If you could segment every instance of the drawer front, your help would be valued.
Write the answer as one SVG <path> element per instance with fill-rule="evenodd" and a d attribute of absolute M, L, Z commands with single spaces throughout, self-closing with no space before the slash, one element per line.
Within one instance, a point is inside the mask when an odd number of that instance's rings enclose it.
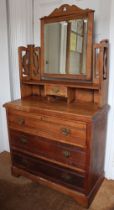
<path fill-rule="evenodd" d="M 67 97 L 67 87 L 61 85 L 47 84 L 45 86 L 45 95 L 51 95 L 60 96 Z"/>
<path fill-rule="evenodd" d="M 81 175 L 76 173 L 72 170 L 69 170 L 54 164 L 48 163 L 50 162 L 44 161 L 42 160 L 37 158 L 33 158 L 29 156 L 15 152 L 13 152 L 12 155 L 13 166 L 15 166 L 25 170 L 33 174 L 47 179 L 63 185 L 72 189 L 77 189 L 81 191 L 85 190 L 84 189 L 84 183 L 85 177 Z"/>
<path fill-rule="evenodd" d="M 29 115 L 20 113 L 22 112 L 17 112 L 15 113 L 9 113 L 8 117 L 9 121 L 9 125 L 11 128 L 15 128 L 19 129 L 23 131 L 23 129 L 27 132 L 40 136 L 54 140 L 70 143 L 78 146 L 85 147 L 86 147 L 86 126 L 84 123 L 74 122 L 76 123 L 68 122 L 64 122 L 55 118 L 53 119 L 48 117 L 40 116 L 35 116 L 28 114 Z"/>
<path fill-rule="evenodd" d="M 74 146 L 69 145 L 65 145 L 65 144 L 53 141 L 51 141 L 42 137 L 37 136 L 33 135 L 25 134 L 25 133 L 12 130 L 10 130 L 11 143 L 12 147 L 18 148 L 24 151 L 26 151 L 43 157 L 56 161 L 61 162 L 64 164 L 79 168 L 84 170 L 86 165 L 86 157 L 85 152 Z"/>

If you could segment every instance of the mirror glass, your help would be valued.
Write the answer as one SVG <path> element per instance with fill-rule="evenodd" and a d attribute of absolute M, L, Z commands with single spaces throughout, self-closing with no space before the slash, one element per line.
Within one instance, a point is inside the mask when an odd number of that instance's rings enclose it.
<path fill-rule="evenodd" d="M 88 20 L 86 19 L 79 19 L 75 20 L 72 20 L 64 21 L 53 23 L 45 24 L 44 27 L 44 73 L 55 74 L 81 74 L 85 75 L 86 73 L 86 60 L 87 40 L 88 24 Z"/>

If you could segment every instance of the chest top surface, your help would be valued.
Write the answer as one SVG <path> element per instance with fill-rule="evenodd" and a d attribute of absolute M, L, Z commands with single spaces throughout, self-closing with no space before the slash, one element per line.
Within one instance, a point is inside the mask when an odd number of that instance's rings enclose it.
<path fill-rule="evenodd" d="M 4 105 L 7 109 L 9 109 L 26 112 L 32 113 L 47 114 L 55 114 L 56 116 L 60 116 L 64 118 L 64 116 L 74 117 L 81 119 L 79 120 L 83 120 L 87 121 L 93 119 L 97 116 L 102 112 L 108 110 L 108 105 L 104 106 L 103 108 L 99 108 L 95 103 L 94 105 L 91 103 L 77 103 L 75 102 L 68 105 L 64 100 L 62 102 L 61 100 L 50 102 L 51 101 L 47 101 L 47 99 L 42 97 L 33 96 L 31 97 L 26 97 L 26 98 L 13 101 Z"/>

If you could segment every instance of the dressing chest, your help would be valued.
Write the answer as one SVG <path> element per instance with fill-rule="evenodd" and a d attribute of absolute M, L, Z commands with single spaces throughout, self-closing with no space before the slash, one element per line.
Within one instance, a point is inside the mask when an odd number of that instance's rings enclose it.
<path fill-rule="evenodd" d="M 108 40 L 104 40 L 99 43 L 93 44 L 94 11 L 89 9 L 81 9 L 74 5 L 69 5 L 65 4 L 59 8 L 54 10 L 50 15 L 41 19 L 41 48 L 30 44 L 26 47 L 19 47 L 19 61 L 20 77 L 21 99 L 16 100 L 5 104 L 4 107 L 6 108 L 12 165 L 11 168 L 13 176 L 25 176 L 37 182 L 48 186 L 54 189 L 62 192 L 74 198 L 77 202 L 85 207 L 89 207 L 104 178 L 104 168 L 105 146 L 106 137 L 107 117 L 109 106 L 107 105 L 108 81 Z"/>

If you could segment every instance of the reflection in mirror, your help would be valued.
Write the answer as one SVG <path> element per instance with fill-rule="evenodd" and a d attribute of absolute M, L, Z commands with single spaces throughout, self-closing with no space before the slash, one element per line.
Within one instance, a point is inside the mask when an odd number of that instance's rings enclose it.
<path fill-rule="evenodd" d="M 88 23 L 87 19 L 78 19 L 76 20 L 64 21 L 60 22 L 45 24 L 44 35 L 44 73 L 57 74 L 86 74 L 86 60 L 87 40 L 87 30 L 88 32 L 87 23 Z"/>

